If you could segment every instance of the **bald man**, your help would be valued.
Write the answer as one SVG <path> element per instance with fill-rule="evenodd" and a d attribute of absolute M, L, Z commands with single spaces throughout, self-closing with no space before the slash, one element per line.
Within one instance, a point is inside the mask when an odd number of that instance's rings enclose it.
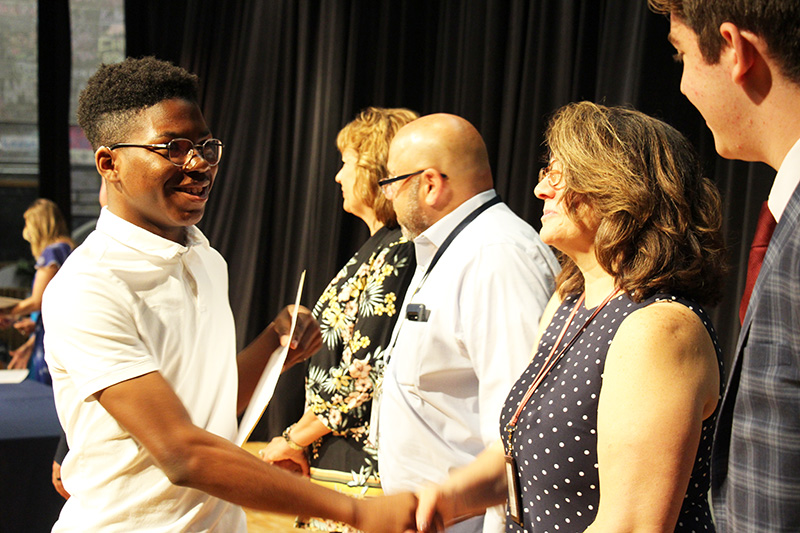
<path fill-rule="evenodd" d="M 498 199 L 493 183 L 486 147 L 478 131 L 467 121 L 454 115 L 436 114 L 420 118 L 402 128 L 392 141 L 387 165 L 390 177 L 382 182 L 382 189 L 393 205 L 404 234 L 414 242 L 418 267 L 407 294 L 394 332 L 384 379 L 378 417 L 379 459 L 382 484 L 387 493 L 418 489 L 425 484 L 442 482 L 452 468 L 468 464 L 499 435 L 499 412 L 508 392 L 530 359 L 540 316 L 554 288 L 554 278 L 560 268 L 551 250 L 543 244 L 535 230 Z M 468 518 L 448 532 L 504 531 L 502 513 L 495 508 L 483 516 Z"/>

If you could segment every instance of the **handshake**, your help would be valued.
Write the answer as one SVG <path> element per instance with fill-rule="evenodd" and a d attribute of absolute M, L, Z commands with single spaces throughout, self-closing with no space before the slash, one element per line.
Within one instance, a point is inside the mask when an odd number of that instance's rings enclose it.
<path fill-rule="evenodd" d="M 357 499 L 351 499 L 352 506 L 351 513 L 344 513 L 351 518 L 346 521 L 362 531 L 369 533 L 437 532 L 452 524 L 483 513 L 487 502 L 474 501 L 475 505 L 469 505 L 472 498 L 456 489 L 452 490 L 454 478 L 451 478 L 442 485 L 428 485 L 415 494 L 410 492 Z M 309 476 L 309 468 L 304 448 L 287 436 L 290 428 L 281 436 L 275 437 L 267 446 L 258 452 L 262 460 L 297 474 Z"/>
<path fill-rule="evenodd" d="M 441 486 L 431 486 L 423 489 L 415 495 L 411 493 L 403 493 L 387 496 L 382 496 L 355 501 L 356 513 L 355 526 L 368 533 L 378 533 L 437 532 L 444 531 L 445 525 L 451 525 L 483 511 L 478 511 L 470 515 L 457 514 L 455 502 L 445 494 Z"/>

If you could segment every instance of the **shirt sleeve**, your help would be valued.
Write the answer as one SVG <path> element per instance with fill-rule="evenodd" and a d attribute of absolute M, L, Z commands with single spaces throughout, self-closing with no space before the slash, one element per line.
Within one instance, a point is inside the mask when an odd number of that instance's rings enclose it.
<path fill-rule="evenodd" d="M 149 352 L 137 329 L 138 318 L 136 314 L 133 298 L 110 273 L 85 273 L 77 275 L 57 276 L 49 285 L 43 300 L 43 316 L 47 333 L 45 339 L 46 357 L 48 364 L 67 373 L 82 398 L 89 399 L 97 392 L 117 383 L 158 370 L 158 365 Z"/>
<path fill-rule="evenodd" d="M 497 426 L 501 408 L 511 388 L 528 364 L 538 329 L 538 322 L 554 289 L 553 270 L 544 254 L 537 254 L 510 244 L 495 244 L 482 250 L 469 267 L 464 279 L 465 287 L 461 294 L 463 339 L 479 382 L 478 398 L 481 435 L 486 446 L 498 439 Z"/>
<path fill-rule="evenodd" d="M 43 268 L 54 264 L 59 267 L 62 265 L 71 251 L 71 247 L 65 241 L 60 243 L 52 244 L 45 248 L 37 259 L 35 266 L 36 269 Z"/>

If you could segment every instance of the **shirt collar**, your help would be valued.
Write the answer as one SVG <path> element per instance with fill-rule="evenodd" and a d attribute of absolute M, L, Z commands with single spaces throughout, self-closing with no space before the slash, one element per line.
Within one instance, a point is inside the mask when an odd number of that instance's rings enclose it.
<path fill-rule="evenodd" d="M 128 247 L 149 255 L 155 256 L 165 259 L 171 259 L 182 255 L 189 251 L 193 246 L 200 246 L 209 247 L 209 242 L 202 232 L 194 226 L 186 227 L 186 245 L 182 245 L 173 241 L 164 238 L 131 223 L 112 213 L 107 207 L 103 207 L 97 222 L 97 229 L 112 239 Z"/>
<path fill-rule="evenodd" d="M 800 182 L 800 140 L 798 140 L 786 155 L 779 169 L 772 186 L 768 201 L 769 208 L 778 223 L 792 195 Z"/>
<path fill-rule="evenodd" d="M 427 267 L 438 249 L 460 222 L 474 210 L 497 195 L 493 188 L 471 197 L 435 223 L 414 239 L 415 253 L 418 265 Z"/>

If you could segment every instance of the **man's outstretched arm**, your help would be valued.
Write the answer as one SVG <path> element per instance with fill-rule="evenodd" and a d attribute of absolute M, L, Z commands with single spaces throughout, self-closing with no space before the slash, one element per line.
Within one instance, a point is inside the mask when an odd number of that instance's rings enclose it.
<path fill-rule="evenodd" d="M 197 489 L 230 502 L 255 509 L 280 513 L 318 516 L 348 523 L 366 531 L 382 532 L 413 530 L 416 501 L 412 494 L 366 500 L 357 500 L 313 484 L 302 478 L 266 463 L 223 438 L 195 426 L 183 405 L 166 380 L 156 371 L 116 384 L 96 394 L 101 405 L 150 453 L 172 483 Z"/>

